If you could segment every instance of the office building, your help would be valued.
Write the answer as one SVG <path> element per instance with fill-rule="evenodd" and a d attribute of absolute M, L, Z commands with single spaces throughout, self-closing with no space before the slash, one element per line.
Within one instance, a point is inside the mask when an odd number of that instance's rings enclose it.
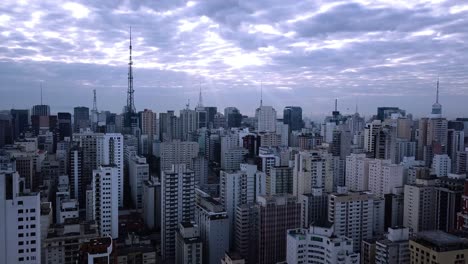
<path fill-rule="evenodd" d="M 257 205 L 250 203 L 252 204 L 246 204 L 240 205 L 235 208 L 234 235 L 234 248 L 245 261 L 247 263 L 257 263 L 258 251 L 258 232 L 259 228 L 258 213 L 259 213 Z"/>
<path fill-rule="evenodd" d="M 287 233 L 287 244 L 286 263 L 315 263 L 319 264 L 338 263 L 348 264 L 355 263 L 359 263 L 360 255 L 361 254 L 353 252 L 353 240 L 343 236 L 335 236 L 334 231 L 333 224 L 326 222 L 312 224 L 309 228 L 303 228 L 288 230 Z"/>
<path fill-rule="evenodd" d="M 59 133 L 58 140 L 61 141 L 65 140 L 65 138 L 70 138 L 70 140 L 71 140 L 73 128 L 71 114 L 69 113 L 58 112 L 57 116 Z"/>
<path fill-rule="evenodd" d="M 273 196 L 257 196 L 258 210 L 258 263 L 260 264 L 275 263 L 281 262 L 286 260 L 287 243 L 285 233 L 290 229 L 300 228 L 300 217 L 301 205 L 297 202 L 297 198 L 291 195 L 275 195 Z"/>
<path fill-rule="evenodd" d="M 462 199 L 464 187 L 465 177 L 467 176 L 463 175 L 449 174 L 449 177 L 444 177 L 438 178 L 438 185 L 435 189 L 436 211 L 435 215 L 436 217 L 436 228 L 446 232 L 450 232 L 456 229 L 457 217 L 457 213 L 462 210 Z"/>
<path fill-rule="evenodd" d="M 74 132 L 76 133 L 80 133 L 80 130 L 89 128 L 91 124 L 90 121 L 90 117 L 89 108 L 87 107 L 75 107 L 74 110 L 74 117 L 73 115 L 74 123 Z"/>
<path fill-rule="evenodd" d="M 288 106 L 284 108 L 283 113 L 283 122 L 288 125 L 291 131 L 297 130 L 301 130 L 303 126 L 302 113 L 302 108 L 297 106 Z"/>
<path fill-rule="evenodd" d="M 270 168 L 270 173 L 266 175 L 266 194 L 269 195 L 282 194 L 286 193 L 293 194 L 293 168 L 288 166 L 274 166 Z"/>
<path fill-rule="evenodd" d="M 314 188 L 311 193 L 305 194 L 300 195 L 298 199 L 301 204 L 301 227 L 306 228 L 310 226 L 314 222 L 318 221 L 327 216 L 328 204 L 328 194 L 324 192 L 322 188 Z"/>
<path fill-rule="evenodd" d="M 179 223 L 192 221 L 194 217 L 195 199 L 195 187 L 194 172 L 188 169 L 185 164 L 173 164 L 171 170 L 162 170 L 161 181 L 161 244 L 162 258 L 167 261 L 175 259 L 176 251 L 176 240 L 175 242 L 176 233 L 179 227 Z"/>
<path fill-rule="evenodd" d="M 50 106 L 48 105 L 44 105 L 40 104 L 42 105 L 35 105 L 32 107 L 31 116 L 50 116 Z"/>
<path fill-rule="evenodd" d="M 20 135 L 25 133 L 29 126 L 29 121 L 30 119 L 29 114 L 29 110 L 27 109 L 11 109 L 10 113 L 11 117 L 12 129 L 13 129 L 12 134 L 12 138 L 13 140 L 17 139 Z"/>
<path fill-rule="evenodd" d="M 400 187 L 397 187 L 393 189 L 392 193 L 384 195 L 385 205 L 385 230 L 390 227 L 403 226 L 404 199 L 404 186 Z"/>

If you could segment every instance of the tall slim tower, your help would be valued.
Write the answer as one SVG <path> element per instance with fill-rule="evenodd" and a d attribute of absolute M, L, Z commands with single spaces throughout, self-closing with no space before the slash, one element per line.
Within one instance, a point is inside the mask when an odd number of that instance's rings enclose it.
<path fill-rule="evenodd" d="M 130 27 L 130 32 L 129 55 L 129 61 L 128 80 L 127 103 L 125 107 L 124 116 L 124 125 L 123 134 L 131 134 L 135 132 L 134 129 L 138 127 L 138 119 L 134 103 L 134 99 L 133 76 L 133 63 L 132 59 L 131 28 Z"/>
<path fill-rule="evenodd" d="M 130 34 L 129 53 L 129 63 L 128 78 L 128 82 L 127 101 L 127 110 L 126 108 L 127 113 L 131 113 L 132 114 L 136 112 L 134 102 L 134 96 L 133 81 L 133 77 L 132 64 L 133 66 L 132 57 L 132 48 L 131 39 L 132 41 L 131 34 L 131 27 L 130 30 Z"/>

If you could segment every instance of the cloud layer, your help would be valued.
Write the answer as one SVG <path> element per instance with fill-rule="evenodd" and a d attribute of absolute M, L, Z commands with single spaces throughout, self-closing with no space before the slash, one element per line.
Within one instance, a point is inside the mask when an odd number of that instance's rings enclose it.
<path fill-rule="evenodd" d="M 120 112 L 126 101 L 129 26 L 132 26 L 135 87 L 135 98 L 137 109 L 150 108 L 159 111 L 182 109 L 189 99 L 195 106 L 199 87 L 203 89 L 204 103 L 222 108 L 236 104 L 244 113 L 251 114 L 258 105 L 261 83 L 264 91 L 264 103 L 272 105 L 280 112 L 285 105 L 301 105 L 306 115 L 321 115 L 331 111 L 334 98 L 338 98 L 342 112 L 353 112 L 356 102 L 363 113 L 372 114 L 377 106 L 399 106 L 417 115 L 426 115 L 434 99 L 436 78 L 441 77 L 441 102 L 447 115 L 451 117 L 460 116 L 468 112 L 468 46 L 468 5 L 458 1 L 402 1 L 367 0 L 349 1 L 214 0 L 186 1 L 171 0 L 149 1 L 96 1 L 84 0 L 72 2 L 5 0 L 0 6 L 0 65 L 1 91 L 0 104 L 6 109 L 12 107 L 23 108 L 39 102 L 39 82 L 44 81 L 44 97 L 54 112 L 68 110 L 77 105 L 92 106 L 92 90 L 97 88 L 99 109 Z"/>

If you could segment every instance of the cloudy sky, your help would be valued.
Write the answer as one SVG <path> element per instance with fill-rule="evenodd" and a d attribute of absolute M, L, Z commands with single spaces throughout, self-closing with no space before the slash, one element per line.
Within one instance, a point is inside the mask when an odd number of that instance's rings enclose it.
<path fill-rule="evenodd" d="M 340 111 L 347 113 L 353 112 L 357 103 L 360 112 L 368 115 L 376 112 L 376 106 L 398 106 L 418 116 L 429 114 L 434 99 L 437 76 L 440 76 L 441 90 L 440 100 L 448 117 L 468 116 L 468 5 L 465 1 L 441 0 L 361 0 L 355 1 L 214 0 L 184 1 L 175 0 L 133 1 L 97 1 L 93 0 L 53 1 L 2 0 L 0 4 L 0 104 L 2 109 L 29 107 L 40 102 L 40 83 L 44 82 L 44 103 L 51 104 L 52 112 L 69 111 L 76 105 L 92 106 L 92 90 L 97 89 L 99 109 L 120 112 L 126 101 L 129 26 L 132 27 L 133 40 L 135 101 L 137 110 L 148 108 L 158 111 L 183 109 L 188 100 L 194 107 L 198 100 L 198 89 L 202 87 L 204 105 L 214 105 L 221 109 L 227 106 L 237 106 L 244 114 L 252 114 L 259 103 L 261 82 L 263 85 L 263 105 L 273 105 L 280 113 L 285 105 L 301 105 L 306 116 L 319 116 L 332 111 L 334 98 L 338 98 Z"/>

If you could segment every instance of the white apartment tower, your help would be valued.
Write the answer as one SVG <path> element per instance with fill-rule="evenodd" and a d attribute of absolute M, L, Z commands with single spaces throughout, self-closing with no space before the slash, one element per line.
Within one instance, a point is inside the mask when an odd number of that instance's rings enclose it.
<path fill-rule="evenodd" d="M 334 193 L 329 196 L 328 219 L 334 226 L 334 233 L 338 236 L 345 236 L 353 240 L 354 250 L 356 252 L 360 252 L 361 242 L 364 239 L 368 239 L 374 237 L 375 233 L 383 232 L 384 218 L 384 203 L 374 197 L 371 193 L 365 192 L 350 192 L 348 193 Z"/>
<path fill-rule="evenodd" d="M 369 183 L 369 163 L 371 159 L 367 158 L 365 154 L 357 154 L 353 153 L 346 158 L 346 163 L 345 184 L 349 191 L 363 191 L 368 189 Z"/>
<path fill-rule="evenodd" d="M 263 106 L 261 105 L 260 107 L 256 109 L 256 111 L 255 116 L 257 121 L 257 125 L 256 128 L 257 132 L 276 132 L 276 120 L 277 116 L 276 111 L 273 107 L 269 106 Z"/>
<path fill-rule="evenodd" d="M 184 142 L 177 140 L 169 142 L 162 142 L 160 145 L 160 158 L 161 170 L 171 170 L 173 164 L 185 164 L 187 167 L 192 168 L 193 160 L 195 158 L 198 156 L 199 148 L 199 144 L 196 142 Z"/>
<path fill-rule="evenodd" d="M 318 152 L 310 152 L 302 151 L 295 155 L 293 174 L 293 195 L 297 197 L 302 194 L 311 193 L 313 188 L 325 188 L 325 179 L 327 171 L 327 164 L 326 160 L 322 158 Z"/>
<path fill-rule="evenodd" d="M 176 233 L 181 222 L 188 222 L 192 221 L 194 217 L 195 199 L 195 185 L 194 172 L 188 169 L 185 164 L 173 164 L 171 170 L 163 170 L 161 177 L 161 246 L 162 256 L 164 260 L 168 260 L 175 259 L 176 251 L 176 240 L 175 242 Z"/>
<path fill-rule="evenodd" d="M 25 187 L 24 179 L 20 179 L 18 172 L 8 171 L 0 171 L 0 263 L 30 263 L 32 264 L 41 262 L 41 221 L 40 194 L 29 192 Z"/>
<path fill-rule="evenodd" d="M 115 198 L 118 197 L 118 187 L 116 179 L 118 176 L 118 168 L 115 166 L 100 166 L 99 168 L 93 171 L 93 177 L 91 185 L 92 189 L 92 216 L 98 226 L 98 231 L 101 236 L 109 235 L 114 239 L 118 238 L 118 200 Z"/>
<path fill-rule="evenodd" d="M 403 178 L 403 166 L 401 165 L 392 164 L 390 160 L 373 159 L 369 161 L 369 190 L 377 197 L 383 198 L 385 194 L 392 193 L 393 188 L 400 187 L 404 185 Z"/>
<path fill-rule="evenodd" d="M 451 167 L 452 163 L 450 158 L 447 154 L 443 154 L 441 155 L 434 155 L 433 158 L 432 167 L 433 173 L 437 175 L 437 177 L 444 177 L 448 176 L 449 173 L 451 173 Z"/>

